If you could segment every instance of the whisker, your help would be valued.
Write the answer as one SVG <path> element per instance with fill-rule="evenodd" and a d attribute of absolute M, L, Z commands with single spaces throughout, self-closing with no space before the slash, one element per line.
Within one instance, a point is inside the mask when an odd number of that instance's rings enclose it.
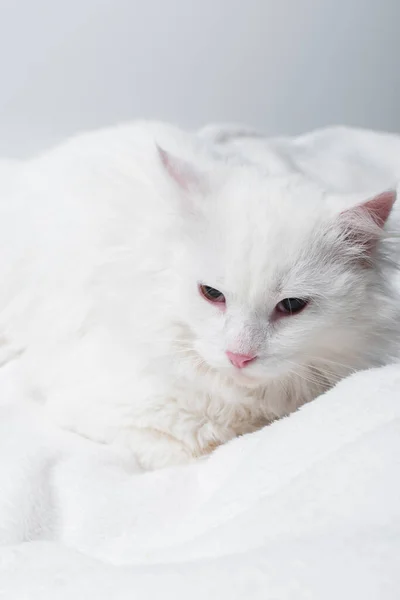
<path fill-rule="evenodd" d="M 300 378 L 304 381 L 311 384 L 319 387 L 323 386 L 324 387 L 336 383 L 343 378 L 336 373 L 325 370 L 324 372 L 317 369 L 310 372 L 310 367 L 305 368 L 300 365 L 289 360 L 285 358 L 285 362 L 292 367 L 291 372 L 296 376 Z M 303 371 L 299 370 L 299 369 L 303 368 Z"/>

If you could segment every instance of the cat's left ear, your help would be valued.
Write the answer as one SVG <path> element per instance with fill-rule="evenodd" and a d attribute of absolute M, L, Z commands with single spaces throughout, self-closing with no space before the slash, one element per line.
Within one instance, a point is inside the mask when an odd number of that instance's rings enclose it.
<path fill-rule="evenodd" d="M 162 165 L 170 177 L 181 189 L 185 191 L 200 190 L 203 184 L 203 179 L 201 173 L 197 172 L 195 168 L 189 163 L 171 154 L 159 146 L 157 145 L 158 154 Z"/>
<path fill-rule="evenodd" d="M 366 217 L 370 219 L 374 224 L 381 228 L 383 228 L 391 212 L 397 196 L 396 190 L 388 190 L 368 200 L 364 203 L 357 206 L 347 211 L 343 214 L 349 213 L 350 217 L 353 212 L 353 216 L 357 218 L 357 216 Z"/>
<path fill-rule="evenodd" d="M 365 253 L 369 254 L 373 251 L 376 244 L 382 236 L 382 231 L 393 208 L 397 195 L 396 190 L 388 190 L 350 209 L 343 211 L 340 215 L 341 224 L 345 226 L 345 237 L 349 242 L 362 247 Z"/>

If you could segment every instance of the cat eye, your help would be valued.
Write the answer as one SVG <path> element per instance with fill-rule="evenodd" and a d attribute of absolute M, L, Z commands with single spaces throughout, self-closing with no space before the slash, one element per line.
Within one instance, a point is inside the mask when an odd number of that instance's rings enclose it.
<path fill-rule="evenodd" d="M 278 313 L 289 315 L 297 314 L 307 306 L 308 300 L 303 299 L 299 298 L 286 298 L 280 302 L 276 305 L 276 309 Z"/>
<path fill-rule="evenodd" d="M 199 290 L 201 294 L 204 298 L 210 302 L 215 303 L 221 303 L 219 304 L 225 303 L 225 296 L 218 290 L 212 287 L 206 285 L 200 284 L 199 286 Z"/>

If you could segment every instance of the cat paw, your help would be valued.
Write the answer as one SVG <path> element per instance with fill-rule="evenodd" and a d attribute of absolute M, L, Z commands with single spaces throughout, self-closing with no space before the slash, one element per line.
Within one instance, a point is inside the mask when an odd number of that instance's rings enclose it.
<path fill-rule="evenodd" d="M 169 434 L 153 429 L 147 429 L 131 428 L 120 433 L 113 443 L 113 447 L 125 455 L 133 455 L 139 466 L 144 471 L 161 469 L 169 466 L 186 464 L 195 460 L 193 453 L 181 442 Z"/>

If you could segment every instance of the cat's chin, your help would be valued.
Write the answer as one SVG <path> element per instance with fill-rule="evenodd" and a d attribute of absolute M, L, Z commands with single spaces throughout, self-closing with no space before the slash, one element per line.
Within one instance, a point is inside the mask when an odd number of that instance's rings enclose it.
<path fill-rule="evenodd" d="M 289 374 L 277 365 L 276 367 L 272 368 L 259 369 L 253 370 L 252 368 L 248 369 L 227 369 L 223 371 L 223 375 L 231 382 L 238 386 L 252 389 L 265 387 L 273 383 L 278 379 L 283 379 L 287 378 Z"/>
<path fill-rule="evenodd" d="M 268 378 L 261 378 L 257 376 L 248 374 L 242 371 L 224 372 L 224 374 L 227 378 L 236 385 L 241 387 L 252 388 L 256 388 L 264 386 L 268 382 Z"/>

